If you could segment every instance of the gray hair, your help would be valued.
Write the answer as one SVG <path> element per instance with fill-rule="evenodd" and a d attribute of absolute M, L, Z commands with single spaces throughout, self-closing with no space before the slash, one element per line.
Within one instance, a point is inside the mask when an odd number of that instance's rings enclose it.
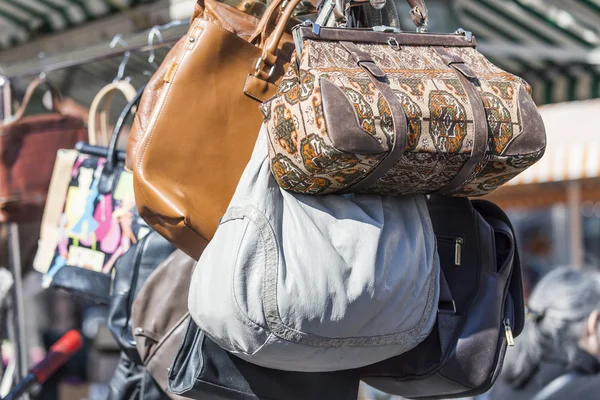
<path fill-rule="evenodd" d="M 521 335 L 516 341 L 514 348 L 510 348 L 505 361 L 503 378 L 514 387 L 520 387 L 526 384 L 537 369 L 544 354 L 562 355 L 568 360 L 572 360 L 578 348 L 578 343 L 584 332 L 586 320 L 593 311 L 600 308 L 600 273 L 591 270 L 579 271 L 569 268 L 557 268 L 546 275 L 541 279 L 531 294 L 528 304 L 530 316 Z"/>

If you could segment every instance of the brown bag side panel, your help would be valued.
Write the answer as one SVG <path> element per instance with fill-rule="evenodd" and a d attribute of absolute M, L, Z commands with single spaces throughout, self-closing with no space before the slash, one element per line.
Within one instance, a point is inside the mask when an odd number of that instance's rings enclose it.
<path fill-rule="evenodd" d="M 132 326 L 136 341 L 136 345 L 141 358 L 154 378 L 166 392 L 167 386 L 167 371 L 183 338 L 187 324 L 188 310 L 188 297 L 189 285 L 195 261 L 180 250 L 177 250 L 158 266 L 140 290 L 132 306 Z M 206 246 L 206 242 L 202 248 Z"/>

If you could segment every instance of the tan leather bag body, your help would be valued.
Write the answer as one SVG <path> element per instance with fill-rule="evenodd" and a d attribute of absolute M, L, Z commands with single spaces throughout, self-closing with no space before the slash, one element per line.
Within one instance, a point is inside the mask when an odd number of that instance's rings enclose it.
<path fill-rule="evenodd" d="M 249 159 L 261 125 L 260 102 L 275 94 L 277 85 L 289 61 L 293 48 L 291 36 L 285 33 L 287 23 L 294 10 L 293 6 L 282 9 L 283 0 L 276 0 L 271 3 L 253 29 L 248 20 L 254 18 L 230 6 L 207 0 L 203 3 L 199 2 L 187 35 L 183 39 L 180 52 L 166 67 L 162 92 L 158 97 L 142 135 L 138 134 L 133 159 L 133 166 L 136 203 L 139 213 L 149 225 L 174 244 L 195 259 L 199 259 L 202 239 L 210 240 L 233 194 L 243 170 Z"/>

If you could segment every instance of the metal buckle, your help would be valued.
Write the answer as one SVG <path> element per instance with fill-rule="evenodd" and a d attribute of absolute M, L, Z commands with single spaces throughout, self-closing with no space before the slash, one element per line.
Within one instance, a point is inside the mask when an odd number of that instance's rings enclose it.
<path fill-rule="evenodd" d="M 471 43 L 473 36 L 472 32 L 464 30 L 463 28 L 459 28 L 455 33 L 456 34 L 460 34 L 465 36 L 465 40 L 466 40 Z"/>
<path fill-rule="evenodd" d="M 388 38 L 387 42 L 390 47 L 395 50 L 398 51 L 400 50 L 400 46 L 398 42 L 395 38 L 391 37 L 389 38 Z"/>
<path fill-rule="evenodd" d="M 452 310 L 446 309 L 441 309 L 438 305 L 438 313 L 449 313 L 451 312 L 456 315 L 457 312 L 455 302 L 453 299 L 451 302 L 452 306 Z"/>
<path fill-rule="evenodd" d="M 257 61 L 255 68 L 255 76 L 259 76 L 258 75 L 261 70 L 262 63 L 264 62 L 264 58 L 261 55 Z M 268 79 L 269 79 L 273 76 L 276 66 L 277 65 L 273 64 L 270 69 L 268 73 Z"/>

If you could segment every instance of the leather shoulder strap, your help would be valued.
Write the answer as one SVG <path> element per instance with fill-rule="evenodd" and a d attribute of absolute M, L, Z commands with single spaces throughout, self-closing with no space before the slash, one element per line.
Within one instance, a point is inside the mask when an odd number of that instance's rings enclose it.
<path fill-rule="evenodd" d="M 101 141 L 100 145 L 104 146 L 108 146 L 110 137 L 108 118 L 110 108 L 113 96 L 116 92 L 120 92 L 124 96 L 128 103 L 136 96 L 137 91 L 129 82 L 123 81 L 117 81 L 109 84 L 102 88 L 97 94 L 93 100 L 90 109 L 88 123 L 88 141 L 90 145 L 97 145 L 98 134 L 96 131 L 98 117 L 100 120 L 100 129 Z M 104 106 L 100 113 L 98 110 L 102 102 Z"/>
<path fill-rule="evenodd" d="M 579 373 L 571 372 L 560 376 L 552 381 L 538 393 L 532 400 L 546 400 L 550 398 L 577 378 L 581 376 Z"/>
<path fill-rule="evenodd" d="M 14 115 L 15 119 L 19 119 L 23 116 L 30 101 L 36 89 L 41 85 L 45 85 L 49 89 L 52 96 L 52 102 L 53 110 L 60 113 L 60 95 L 57 89 L 49 82 L 43 79 L 37 78 L 30 83 L 26 90 L 23 100 L 21 104 L 17 110 Z"/>

